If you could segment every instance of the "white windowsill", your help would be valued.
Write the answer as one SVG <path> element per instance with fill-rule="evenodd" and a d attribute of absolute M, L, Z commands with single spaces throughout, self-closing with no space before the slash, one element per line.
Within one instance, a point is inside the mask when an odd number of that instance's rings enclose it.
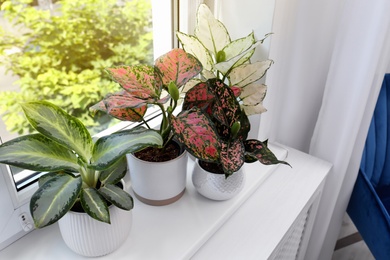
<path fill-rule="evenodd" d="M 191 182 L 191 174 L 188 170 L 187 188 L 183 197 L 178 201 L 168 206 L 156 207 L 144 204 L 135 199 L 135 206 L 133 210 L 133 225 L 129 236 L 122 247 L 101 259 L 204 259 L 213 255 L 213 259 L 227 259 L 226 256 L 237 255 L 249 259 L 253 252 L 245 252 L 236 247 L 237 243 L 242 244 L 245 240 L 245 246 L 259 252 L 254 259 L 265 259 L 270 256 L 301 211 L 307 204 L 322 185 L 331 166 L 323 161 L 298 151 L 277 145 L 269 144 L 272 151 L 282 160 L 287 156 L 286 160 L 292 164 L 293 168 L 284 165 L 272 166 L 264 166 L 259 163 L 245 164 L 246 182 L 244 189 L 240 194 L 231 200 L 218 202 L 206 199 L 196 192 Z M 87 259 L 72 252 L 62 240 L 57 224 L 49 227 L 34 231 L 0 252 L 0 259 L 57 259 Z M 189 170 L 194 162 L 190 161 Z M 242 231 L 246 231 L 245 236 L 241 235 Z"/>

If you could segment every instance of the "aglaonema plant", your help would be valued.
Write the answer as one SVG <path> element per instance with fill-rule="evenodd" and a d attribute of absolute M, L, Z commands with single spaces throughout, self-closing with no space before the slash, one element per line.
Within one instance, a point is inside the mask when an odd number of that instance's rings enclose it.
<path fill-rule="evenodd" d="M 250 163 L 257 161 L 263 164 L 268 165 L 281 163 L 289 165 L 287 162 L 278 160 L 271 150 L 267 146 L 267 141 L 263 142 L 253 139 L 247 139 L 250 128 L 249 120 L 246 114 L 241 108 L 236 96 L 239 95 L 239 89 L 233 89 L 226 85 L 219 79 L 210 79 L 205 82 L 199 83 L 187 92 L 183 104 L 183 111 L 176 116 L 172 118 L 172 124 L 173 130 L 177 138 L 186 148 L 190 153 L 201 161 L 215 163 L 227 177 L 240 169 L 245 162 Z"/>
<path fill-rule="evenodd" d="M 133 206 L 133 200 L 129 193 L 116 185 L 126 175 L 127 167 L 125 153 L 134 152 L 149 146 L 162 146 L 162 138 L 156 131 L 150 130 L 140 132 L 129 130 L 120 131 L 100 138 L 94 141 L 82 122 L 51 103 L 44 101 L 38 101 L 21 104 L 23 110 L 29 123 L 38 133 L 19 137 L 4 143 L 0 147 L 0 162 L 30 170 L 42 172 L 48 172 L 39 178 L 39 187 L 30 200 L 30 210 L 36 227 L 40 228 L 54 223 L 67 213 L 78 201 L 86 213 L 93 218 L 103 222 L 110 223 L 110 219 L 108 207 L 111 204 L 125 210 L 131 210 Z"/>
<path fill-rule="evenodd" d="M 200 62 L 192 55 L 187 53 L 181 49 L 173 49 L 155 60 L 155 65 L 149 65 L 122 66 L 106 69 L 112 78 L 121 86 L 122 90 L 115 93 L 109 94 L 101 101 L 89 109 L 93 112 L 102 111 L 116 118 L 124 121 L 139 122 L 144 122 L 145 126 L 150 128 L 144 118 L 144 116 L 149 106 L 156 106 L 161 110 L 162 116 L 159 132 L 163 139 L 164 146 L 172 139 L 171 122 L 172 114 L 177 106 L 180 93 L 179 89 L 185 85 L 190 80 L 200 73 L 202 66 Z"/>
<path fill-rule="evenodd" d="M 220 20 L 216 19 L 206 4 L 200 4 L 197 11 L 197 19 L 193 36 L 182 32 L 177 32 L 177 36 L 184 50 L 193 55 L 202 63 L 203 67 L 201 75 L 206 79 L 218 78 L 231 87 L 235 87 L 240 89 L 240 93 L 239 97 L 243 111 L 248 115 L 260 114 L 266 111 L 262 103 L 267 91 L 267 86 L 258 82 L 266 73 L 272 64 L 272 60 L 267 60 L 252 62 L 250 60 L 258 46 L 263 43 L 268 36 L 258 41 L 253 32 L 240 39 L 232 40 L 224 24 Z"/>

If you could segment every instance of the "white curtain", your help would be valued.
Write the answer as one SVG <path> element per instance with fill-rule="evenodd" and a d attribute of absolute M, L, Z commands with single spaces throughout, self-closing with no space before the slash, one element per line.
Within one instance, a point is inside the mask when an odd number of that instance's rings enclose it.
<path fill-rule="evenodd" d="M 285 144 L 331 162 L 334 166 L 327 179 L 309 246 L 306 259 L 331 259 L 342 221 L 357 174 L 363 147 L 368 128 L 384 74 L 389 67 L 390 55 L 390 1 L 386 0 L 276 0 L 273 29 L 270 51 L 270 58 L 276 62 L 267 74 L 268 93 L 265 102 L 268 112 L 262 115 L 260 130 L 260 137 Z"/>

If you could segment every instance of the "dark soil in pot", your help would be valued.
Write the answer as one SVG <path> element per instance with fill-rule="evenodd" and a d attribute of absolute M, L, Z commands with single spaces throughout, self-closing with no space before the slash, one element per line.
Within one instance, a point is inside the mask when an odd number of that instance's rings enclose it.
<path fill-rule="evenodd" d="M 211 173 L 220 174 L 225 174 L 222 168 L 222 166 L 221 164 L 208 162 L 202 161 L 200 159 L 199 164 L 201 167 L 203 169 Z"/>
<path fill-rule="evenodd" d="M 172 160 L 176 158 L 184 152 L 184 148 L 183 150 L 175 141 L 171 141 L 163 148 L 148 147 L 140 151 L 135 153 L 134 155 L 139 159 L 150 162 L 163 162 Z"/>

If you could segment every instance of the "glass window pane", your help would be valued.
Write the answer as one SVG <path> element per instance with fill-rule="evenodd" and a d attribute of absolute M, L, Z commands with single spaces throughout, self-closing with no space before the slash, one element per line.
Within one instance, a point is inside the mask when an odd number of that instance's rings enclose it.
<path fill-rule="evenodd" d="M 54 103 L 81 120 L 90 130 L 93 135 L 118 122 L 104 113 L 93 116 L 89 113 L 88 108 L 102 99 L 107 93 L 119 90 L 119 86 L 110 79 L 104 69 L 108 67 L 126 64 L 153 63 L 153 37 L 151 0 L 60 0 L 56 1 L 46 0 L 0 0 L 1 7 L 0 18 L 0 112 L 1 116 L 0 127 L 0 135 L 3 141 L 10 140 L 18 135 L 31 133 L 33 131 L 23 116 L 19 103 L 34 100 L 47 100 Z"/>

